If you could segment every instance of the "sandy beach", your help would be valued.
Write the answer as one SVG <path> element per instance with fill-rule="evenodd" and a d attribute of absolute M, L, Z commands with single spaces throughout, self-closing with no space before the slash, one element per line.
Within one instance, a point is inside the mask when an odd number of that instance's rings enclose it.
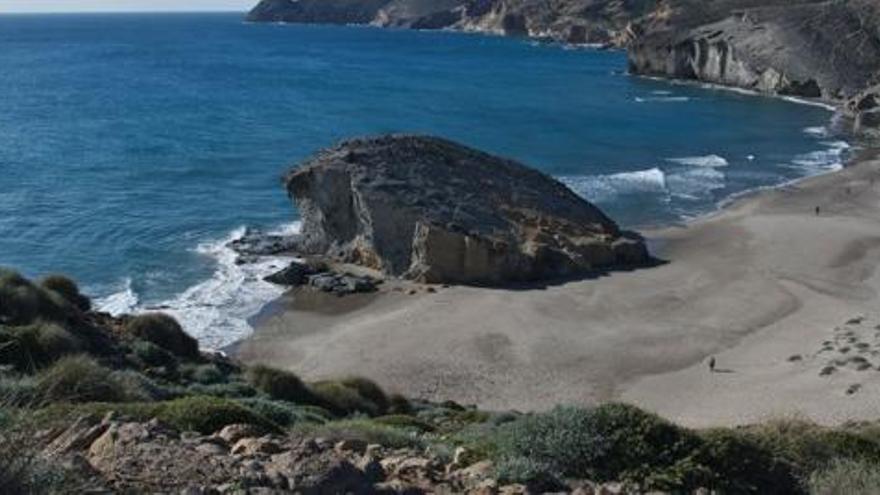
<path fill-rule="evenodd" d="M 875 418 L 880 410 L 880 277 L 874 269 L 880 262 L 880 160 L 866 157 L 842 171 L 805 180 L 783 188 L 761 192 L 735 202 L 717 214 L 680 226 L 645 232 L 655 255 L 668 262 L 658 267 L 541 287 L 497 289 L 388 284 L 379 294 L 327 300 L 288 294 L 262 319 L 254 335 L 238 344 L 236 353 L 245 363 L 262 362 L 294 371 L 309 379 L 352 374 L 368 376 L 392 391 L 435 400 L 450 399 L 491 409 L 543 410 L 559 403 L 590 404 L 614 399 L 636 404 L 686 425 L 699 427 L 750 423 L 773 417 L 797 415 L 827 424 Z M 706 360 L 713 355 L 718 365 L 711 373 Z"/>

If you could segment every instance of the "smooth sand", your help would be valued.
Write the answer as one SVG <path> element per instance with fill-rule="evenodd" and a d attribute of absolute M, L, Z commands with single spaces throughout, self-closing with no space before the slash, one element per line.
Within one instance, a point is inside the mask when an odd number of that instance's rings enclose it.
<path fill-rule="evenodd" d="M 648 232 L 655 253 L 670 262 L 658 267 L 540 288 L 500 289 L 453 287 L 407 294 L 408 287 L 386 288 L 381 294 L 343 301 L 281 300 L 282 309 L 263 319 L 255 335 L 241 343 L 236 354 L 246 362 L 261 362 L 293 370 L 310 379 L 349 374 L 367 375 L 391 390 L 435 400 L 451 399 L 494 409 L 538 410 L 558 404 L 621 400 L 639 405 L 690 426 L 743 424 L 781 415 L 800 415 L 827 424 L 880 417 L 880 301 L 880 276 L 874 271 L 880 260 L 880 161 L 866 158 L 858 166 L 744 199 L 717 214 L 680 227 Z M 715 355 L 718 372 L 710 373 L 705 360 Z M 837 359 L 834 371 L 826 377 L 819 373 Z M 844 324 L 858 315 L 866 318 L 860 324 Z"/>

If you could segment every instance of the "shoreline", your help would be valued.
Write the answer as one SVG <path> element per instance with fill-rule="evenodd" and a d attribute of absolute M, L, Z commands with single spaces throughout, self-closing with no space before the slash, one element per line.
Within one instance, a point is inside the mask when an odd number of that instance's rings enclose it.
<path fill-rule="evenodd" d="M 395 391 L 437 400 L 451 399 L 497 409 L 542 409 L 561 402 L 588 403 L 623 399 L 693 427 L 750 423 L 772 414 L 803 414 L 819 422 L 831 424 L 870 417 L 877 407 L 848 406 L 842 411 L 824 406 L 816 411 L 791 398 L 791 409 L 758 407 L 743 411 L 717 390 L 704 390 L 692 401 L 682 401 L 674 392 L 704 385 L 703 359 L 718 354 L 720 367 L 744 357 L 737 350 L 754 341 L 766 343 L 792 331 L 789 322 L 809 312 L 816 295 L 806 281 L 817 278 L 815 257 L 836 253 L 841 268 L 873 256 L 873 241 L 862 231 L 871 216 L 854 215 L 837 190 L 852 182 L 860 185 L 880 170 L 876 147 L 859 151 L 842 170 L 805 178 L 785 187 L 757 191 L 732 201 L 722 209 L 680 225 L 643 231 L 660 257 L 671 261 L 665 266 L 628 272 L 615 272 L 596 280 L 565 282 L 524 290 L 453 287 L 429 293 L 425 287 L 412 284 L 413 296 L 400 289 L 386 288 L 363 306 L 339 312 L 296 307 L 289 293 L 274 302 L 273 311 L 260 319 L 252 335 L 238 343 L 236 356 L 247 362 L 259 361 L 295 371 L 310 379 L 349 373 L 365 374 Z M 827 362 L 801 350 L 809 401 L 827 405 L 828 399 L 843 396 L 860 405 L 880 382 L 863 373 L 848 378 L 863 380 L 862 390 L 849 395 L 839 382 L 848 372 L 844 364 L 830 386 L 819 373 Z M 809 224 L 815 221 L 824 229 L 839 215 L 845 219 L 836 227 L 858 230 L 857 238 L 819 239 L 808 259 L 784 256 L 767 236 L 801 237 L 819 233 Z M 810 333 L 823 334 L 869 308 L 843 294 L 837 304 L 823 296 L 821 318 L 810 324 Z M 797 264 L 787 277 L 773 276 L 766 263 Z M 880 194 L 870 188 L 858 190 L 854 199 L 877 195 L 877 206 L 865 205 L 859 208 L 880 210 Z M 823 215 L 816 218 L 807 203 L 822 200 Z M 721 401 L 725 407 L 706 408 L 709 400 Z M 744 237 L 764 237 L 752 247 Z M 783 363 L 798 352 L 785 353 L 777 359 Z M 744 372 L 728 374 L 740 379 L 754 376 Z M 596 321 L 595 329 L 583 329 L 583 322 Z M 854 262 L 846 259 L 850 251 L 861 255 Z M 718 311 L 720 301 L 731 307 Z M 692 411 L 680 402 L 692 402 Z M 613 299 L 630 299 L 613 305 Z M 823 290 L 833 293 L 835 284 Z"/>

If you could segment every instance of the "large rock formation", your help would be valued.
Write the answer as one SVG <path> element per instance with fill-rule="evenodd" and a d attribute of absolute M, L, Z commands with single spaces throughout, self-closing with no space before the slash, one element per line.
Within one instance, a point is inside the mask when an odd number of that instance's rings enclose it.
<path fill-rule="evenodd" d="M 439 138 L 401 135 L 350 140 L 319 153 L 286 176 L 287 189 L 299 208 L 304 226 L 297 247 L 305 254 L 320 254 L 374 268 L 389 274 L 422 281 L 490 284 L 567 276 L 599 268 L 642 265 L 650 260 L 643 242 L 638 236 L 623 232 L 607 216 L 554 179 L 510 160 L 499 158 Z"/>
<path fill-rule="evenodd" d="M 641 34 L 630 47 L 629 56 L 631 72 L 697 80 L 751 89 L 768 93 L 821 98 L 831 101 L 843 101 L 867 87 L 880 71 L 880 8 L 874 0 L 760 0 L 716 0 L 710 1 L 676 0 L 642 20 L 637 28 Z"/>

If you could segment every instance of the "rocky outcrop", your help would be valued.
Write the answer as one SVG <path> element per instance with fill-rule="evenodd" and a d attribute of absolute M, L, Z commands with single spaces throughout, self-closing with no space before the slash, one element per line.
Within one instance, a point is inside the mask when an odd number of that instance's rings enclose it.
<path fill-rule="evenodd" d="M 718 0 L 697 6 L 692 0 L 678 0 L 642 20 L 637 28 L 640 34 L 629 50 L 629 68 L 635 73 L 696 80 L 750 89 L 767 93 L 819 98 L 831 101 L 843 101 L 864 89 L 880 70 L 880 10 L 875 2 L 868 0 L 830 0 L 782 1 Z"/>
<path fill-rule="evenodd" d="M 491 284 L 568 276 L 602 268 L 643 265 L 650 260 L 643 241 L 635 235 L 623 232 L 601 211 L 552 178 L 510 160 L 499 158 L 439 138 L 401 135 L 350 140 L 316 155 L 286 176 L 287 189 L 299 208 L 303 226 L 296 248 L 304 254 L 326 256 L 339 261 L 355 263 L 390 274 L 425 282 L 441 282 Z"/>
<path fill-rule="evenodd" d="M 248 15 L 249 20 L 259 22 L 362 24 L 420 29 L 451 29 L 540 38 L 572 43 L 595 43 L 622 46 L 630 39 L 629 26 L 632 20 L 646 13 L 656 4 L 655 0 L 643 1 L 621 0 L 577 0 L 542 2 L 529 0 L 299 0 L 262 0 Z"/>

